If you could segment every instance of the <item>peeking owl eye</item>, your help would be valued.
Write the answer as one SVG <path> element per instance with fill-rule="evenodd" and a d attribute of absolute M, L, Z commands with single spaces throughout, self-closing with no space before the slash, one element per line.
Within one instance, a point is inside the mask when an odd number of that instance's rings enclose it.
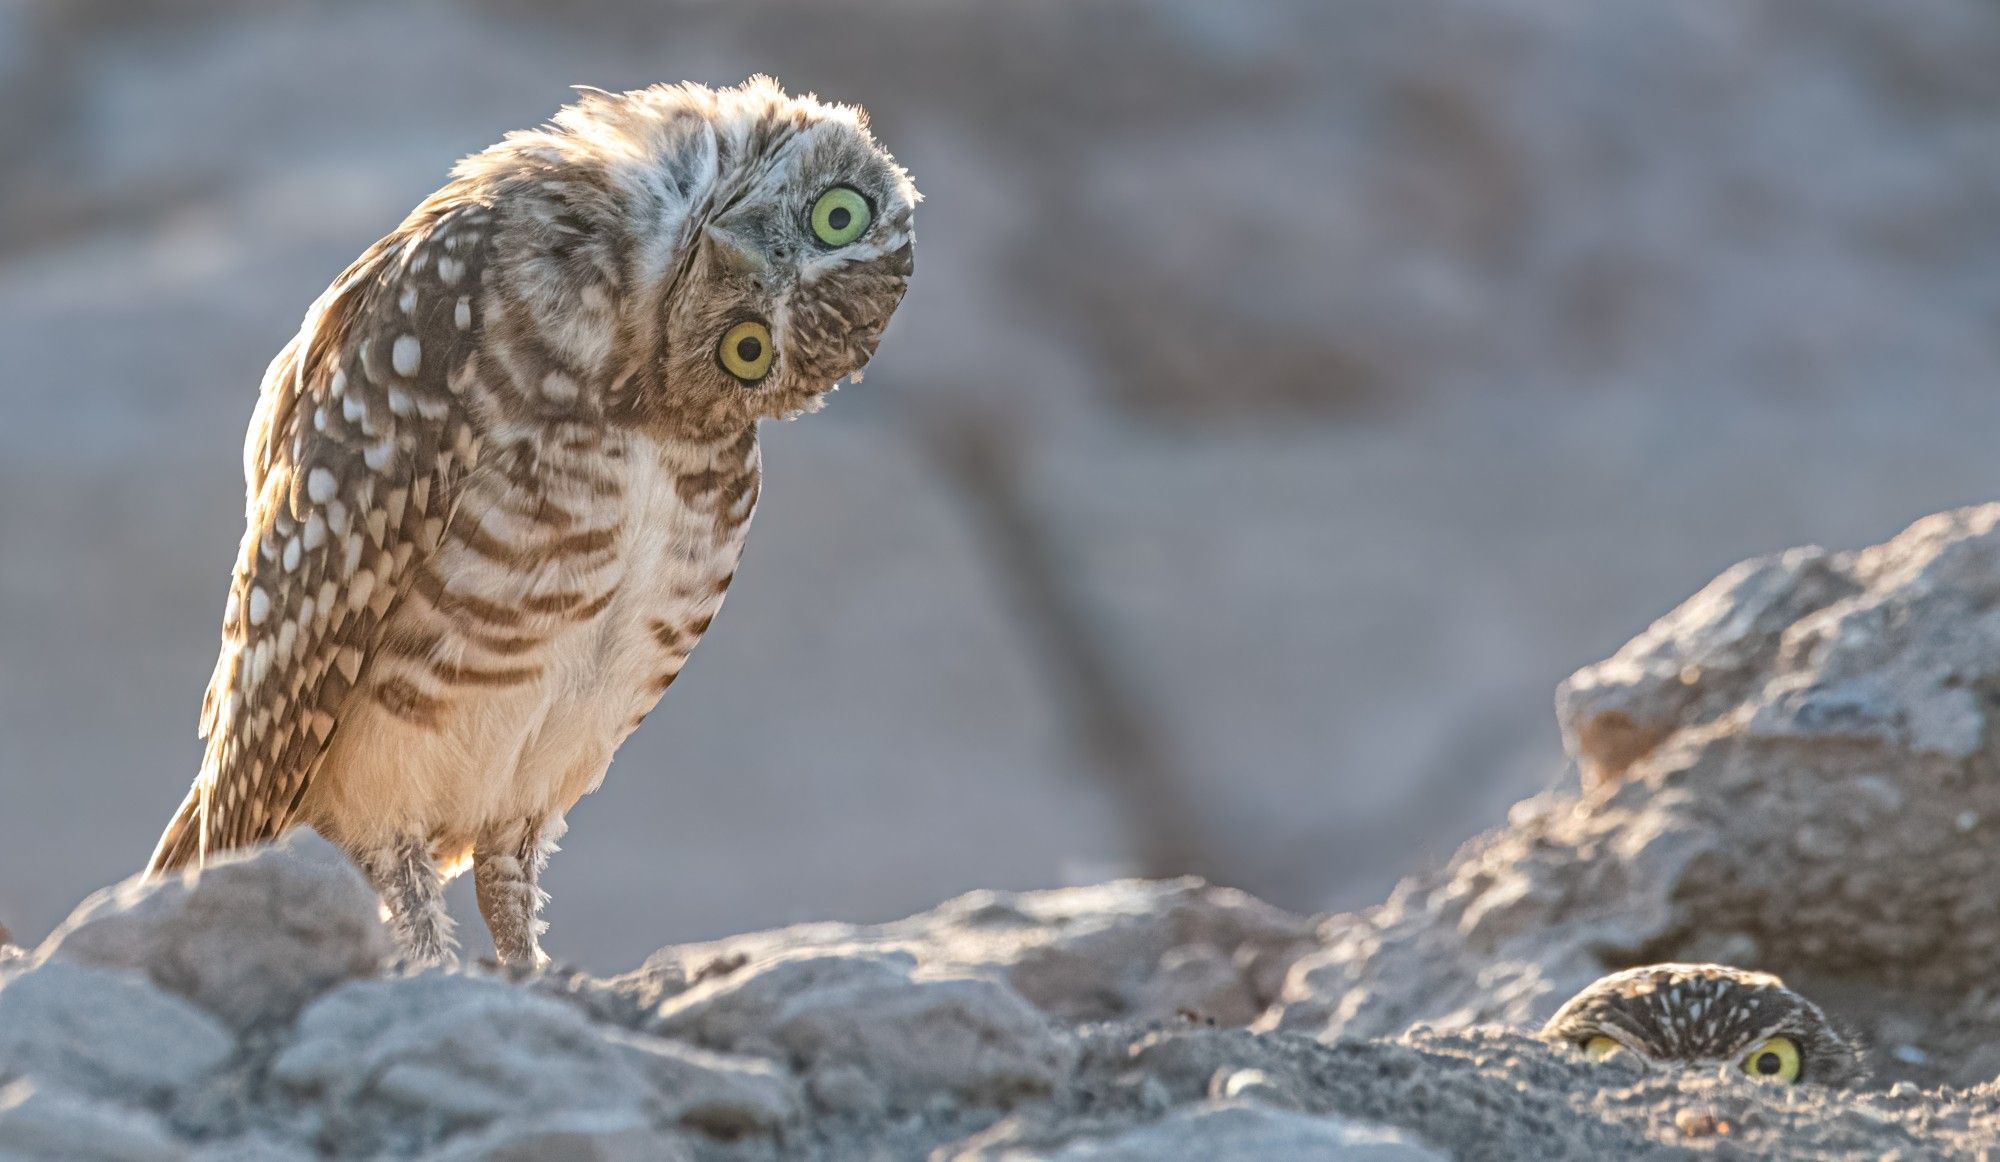
<path fill-rule="evenodd" d="M 820 195 L 813 206 L 810 217 L 811 228 L 816 240 L 828 247 L 844 246 L 859 238 L 871 224 L 873 211 L 867 199 L 853 187 L 844 185 L 830 188 Z"/>
<path fill-rule="evenodd" d="M 1597 1035 L 1582 1044 L 1581 1049 L 1590 1060 L 1602 1060 L 1621 1050 L 1621 1046 L 1615 1039 L 1602 1035 Z"/>
<path fill-rule="evenodd" d="M 764 378 L 770 369 L 774 354 L 769 329 L 764 323 L 753 320 L 745 320 L 732 326 L 724 332 L 717 349 L 717 359 L 729 374 L 745 383 L 754 383 Z"/>
<path fill-rule="evenodd" d="M 1741 1061 L 1740 1067 L 1744 1073 L 1758 1080 L 1789 1084 L 1797 1081 L 1801 1067 L 1799 1050 L 1791 1039 L 1781 1036 L 1771 1038 L 1754 1047 Z"/>

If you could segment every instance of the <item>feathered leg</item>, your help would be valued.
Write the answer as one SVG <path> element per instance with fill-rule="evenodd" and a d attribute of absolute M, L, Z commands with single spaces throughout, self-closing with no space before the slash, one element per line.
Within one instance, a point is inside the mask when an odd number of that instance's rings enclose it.
<path fill-rule="evenodd" d="M 539 937 L 547 929 L 540 912 L 548 897 L 538 884 L 540 874 L 565 828 L 562 820 L 527 819 L 491 829 L 474 844 L 473 871 L 478 904 L 492 937 L 496 955 L 502 965 L 540 970 L 548 967 L 549 959 L 540 948 Z"/>
<path fill-rule="evenodd" d="M 426 967 L 456 962 L 456 947 L 452 921 L 444 903 L 443 884 L 425 839 L 409 837 L 391 846 L 362 854 L 359 863 L 383 901 L 391 928 L 406 963 L 412 967 Z"/>

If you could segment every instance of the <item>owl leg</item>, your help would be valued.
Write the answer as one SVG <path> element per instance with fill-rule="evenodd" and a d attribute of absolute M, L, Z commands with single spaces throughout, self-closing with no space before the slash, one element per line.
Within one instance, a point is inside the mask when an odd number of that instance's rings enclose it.
<path fill-rule="evenodd" d="M 565 827 L 561 820 L 525 819 L 492 828 L 474 844 L 473 869 L 478 906 L 492 936 L 496 955 L 503 966 L 545 969 L 550 961 L 539 945 L 539 937 L 547 929 L 540 912 L 548 897 L 538 884 L 540 874 Z"/>
<path fill-rule="evenodd" d="M 358 861 L 386 906 L 390 927 L 407 965 L 425 967 L 455 962 L 456 952 L 452 921 L 445 906 L 442 881 L 426 840 L 412 837 L 386 847 L 364 853 Z"/>

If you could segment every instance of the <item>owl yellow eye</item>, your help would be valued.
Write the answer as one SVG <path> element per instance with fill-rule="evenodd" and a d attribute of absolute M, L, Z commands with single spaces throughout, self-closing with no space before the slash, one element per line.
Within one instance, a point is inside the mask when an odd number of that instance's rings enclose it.
<path fill-rule="evenodd" d="M 717 357 L 723 368 L 731 375 L 745 382 L 754 382 L 763 379 L 771 367 L 774 353 L 770 333 L 766 325 L 758 321 L 747 320 L 730 327 L 723 335 L 717 348 Z"/>
<path fill-rule="evenodd" d="M 814 236 L 823 244 L 830 247 L 845 246 L 860 237 L 872 221 L 872 209 L 864 196 L 851 186 L 836 186 L 821 194 L 811 210 L 811 226 Z"/>
<path fill-rule="evenodd" d="M 1801 1064 L 1799 1052 L 1795 1043 L 1787 1037 L 1774 1037 L 1759 1044 L 1742 1059 L 1740 1067 L 1744 1073 L 1759 1080 L 1789 1084 L 1798 1080 Z"/>
<path fill-rule="evenodd" d="M 1607 1036 L 1599 1035 L 1593 1037 L 1583 1045 L 1583 1051 L 1590 1060 L 1602 1060 L 1621 1050 L 1622 1046 L 1615 1040 Z"/>

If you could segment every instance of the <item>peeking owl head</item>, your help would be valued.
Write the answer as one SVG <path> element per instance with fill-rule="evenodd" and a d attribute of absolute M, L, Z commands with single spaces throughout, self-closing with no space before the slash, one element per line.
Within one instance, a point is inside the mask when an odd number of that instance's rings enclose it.
<path fill-rule="evenodd" d="M 1594 983 L 1565 1004 L 1541 1031 L 1542 1039 L 1574 1048 L 1596 1061 L 1619 1056 L 1653 1070 L 1713 1069 L 1729 1077 L 1778 1084 L 1853 1085 L 1865 1077 L 1860 1051 L 1817 1006 L 1789 988 L 1775 975 L 1710 964 L 1659 964 L 1617 972 Z"/>

